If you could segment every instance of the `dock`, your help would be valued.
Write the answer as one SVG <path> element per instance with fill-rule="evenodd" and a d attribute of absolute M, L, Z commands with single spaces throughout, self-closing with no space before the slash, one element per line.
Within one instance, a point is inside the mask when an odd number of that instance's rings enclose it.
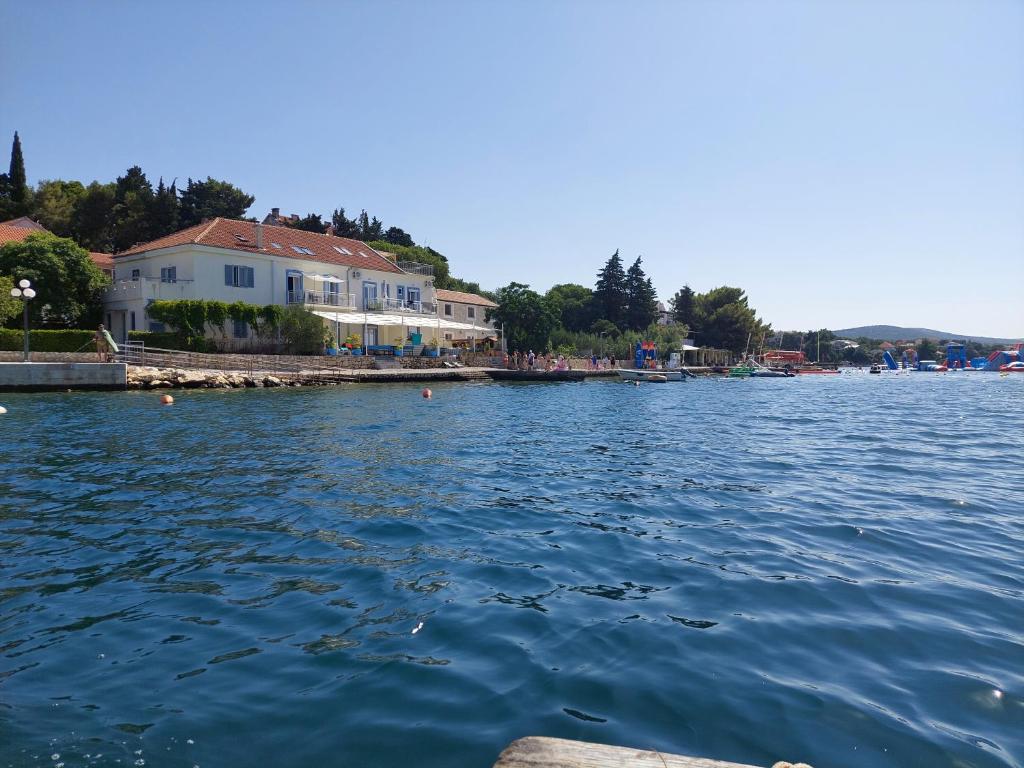
<path fill-rule="evenodd" d="M 711 759 L 685 756 L 649 750 L 612 746 L 549 737 L 526 737 L 514 741 L 502 752 L 493 768 L 760 768 L 755 766 Z M 795 764 L 780 762 L 775 764 L 775 768 L 811 768 L 803 763 Z"/>
<path fill-rule="evenodd" d="M 126 390 L 127 386 L 127 365 L 123 363 L 43 362 L 0 362 L 0 391 Z"/>

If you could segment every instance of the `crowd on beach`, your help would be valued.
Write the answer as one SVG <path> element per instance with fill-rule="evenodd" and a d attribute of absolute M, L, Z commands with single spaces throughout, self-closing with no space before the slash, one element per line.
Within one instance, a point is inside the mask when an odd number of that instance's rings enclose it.
<path fill-rule="evenodd" d="M 506 356 L 506 366 L 509 370 L 532 371 L 557 371 L 572 370 L 572 366 L 569 360 L 562 355 L 542 354 L 535 354 L 532 349 L 526 352 L 515 351 Z M 607 370 L 616 368 L 616 360 L 614 356 L 600 358 L 593 353 L 587 362 L 587 370 Z"/>

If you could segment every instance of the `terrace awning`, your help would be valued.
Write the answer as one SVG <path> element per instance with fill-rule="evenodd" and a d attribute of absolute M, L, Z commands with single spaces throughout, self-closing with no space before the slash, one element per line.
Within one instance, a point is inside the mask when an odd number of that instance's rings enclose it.
<path fill-rule="evenodd" d="M 313 310 L 314 314 L 330 321 L 353 325 L 398 326 L 409 326 L 450 330 L 476 331 L 490 333 L 494 332 L 493 328 L 485 327 L 427 316 L 408 314 L 371 313 L 357 312 L 331 312 L 320 310 Z"/>
<path fill-rule="evenodd" d="M 303 277 L 306 278 L 327 283 L 334 283 L 341 284 L 345 282 L 334 275 L 322 275 L 314 273 L 303 273 Z"/>

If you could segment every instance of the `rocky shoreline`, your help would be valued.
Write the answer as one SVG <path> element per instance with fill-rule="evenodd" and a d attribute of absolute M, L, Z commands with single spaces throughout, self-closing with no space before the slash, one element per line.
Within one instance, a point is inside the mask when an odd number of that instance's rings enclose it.
<path fill-rule="evenodd" d="M 182 388 L 188 389 L 209 388 L 219 389 L 275 387 L 309 385 L 313 384 L 322 385 L 333 382 L 289 374 L 287 378 L 263 373 L 244 374 L 239 372 L 206 370 L 189 370 L 173 368 L 161 368 L 145 366 L 129 366 L 127 373 L 127 389 L 159 389 Z"/>

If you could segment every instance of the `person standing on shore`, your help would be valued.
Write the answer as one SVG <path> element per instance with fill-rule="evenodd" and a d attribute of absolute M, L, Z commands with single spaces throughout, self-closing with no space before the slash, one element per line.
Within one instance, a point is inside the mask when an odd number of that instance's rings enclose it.
<path fill-rule="evenodd" d="M 94 339 L 95 343 L 99 362 L 110 362 L 112 358 L 112 354 L 118 352 L 118 347 L 109 333 L 101 323 L 94 335 Z"/>

